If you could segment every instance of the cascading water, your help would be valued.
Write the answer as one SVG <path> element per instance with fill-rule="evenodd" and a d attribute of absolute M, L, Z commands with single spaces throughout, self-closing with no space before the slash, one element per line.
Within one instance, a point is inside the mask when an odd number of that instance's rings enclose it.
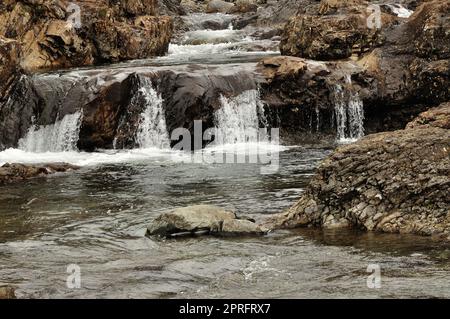
<path fill-rule="evenodd" d="M 144 78 L 141 86 L 136 95 L 132 99 L 131 103 L 138 103 L 144 100 L 145 108 L 141 116 L 138 129 L 136 136 L 136 141 L 140 148 L 149 148 L 153 147 L 160 148 L 168 148 L 170 145 L 169 135 L 167 129 L 165 115 L 163 108 L 163 100 L 160 94 L 154 89 L 152 84 L 149 79 Z"/>
<path fill-rule="evenodd" d="M 263 105 L 257 90 L 248 90 L 235 97 L 229 98 L 222 96 L 221 101 L 222 106 L 215 114 L 215 120 L 217 128 L 217 143 L 228 144 L 252 142 L 256 142 L 258 139 L 258 134 L 257 136 L 260 121 L 264 123 L 265 121 Z"/>
<path fill-rule="evenodd" d="M 77 113 L 64 116 L 61 120 L 57 121 L 53 124 L 49 125 L 39 126 L 32 125 L 28 131 L 25 137 L 19 140 L 19 149 L 29 152 L 35 152 L 39 153 L 46 152 L 65 152 L 77 150 L 77 146 L 82 119 L 82 111 L 75 112 Z"/>
<path fill-rule="evenodd" d="M 394 4 L 387 4 L 387 7 L 391 9 L 391 11 L 399 17 L 402 18 L 408 18 L 415 12 L 404 7 L 400 4 L 396 4 L 396 3 Z"/>
<path fill-rule="evenodd" d="M 364 112 L 363 103 L 358 94 L 358 93 L 351 90 L 351 81 L 350 77 L 346 77 L 346 85 L 344 86 L 339 84 L 335 86 L 333 95 L 335 111 L 335 115 L 337 131 L 337 140 L 340 142 L 352 142 L 364 136 Z"/>

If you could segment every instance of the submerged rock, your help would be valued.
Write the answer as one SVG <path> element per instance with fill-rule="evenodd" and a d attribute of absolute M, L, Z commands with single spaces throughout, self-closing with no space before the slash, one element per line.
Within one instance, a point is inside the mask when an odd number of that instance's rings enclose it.
<path fill-rule="evenodd" d="M 4 287 L 0 287 L 0 299 L 16 299 L 15 291 L 14 288 L 13 288 L 9 286 L 2 286 Z"/>
<path fill-rule="evenodd" d="M 436 109 L 423 114 L 404 130 L 370 135 L 353 144 L 340 147 L 322 163 L 303 196 L 294 206 L 284 213 L 272 217 L 268 223 L 272 227 L 288 228 L 306 226 L 317 226 L 326 228 L 347 227 L 355 227 L 369 230 L 399 233 L 412 233 L 424 235 L 437 235 L 450 238 L 450 142 L 450 131 L 446 126 L 450 117 L 447 103 Z M 439 120 L 423 120 L 437 117 Z"/>
<path fill-rule="evenodd" d="M 164 213 L 156 218 L 147 228 L 146 236 L 159 236 L 168 238 L 201 235 L 208 235 L 225 236 L 238 235 L 242 236 L 251 235 L 262 235 L 266 233 L 266 229 L 249 220 L 238 219 L 234 213 L 212 205 L 198 205 L 174 209 L 173 211 Z"/>
<path fill-rule="evenodd" d="M 11 164 L 7 163 L 0 167 L 0 185 L 2 185 L 27 179 L 51 174 L 59 172 L 63 172 L 80 169 L 77 166 L 65 163 L 57 163 L 37 165 L 15 164 Z"/>

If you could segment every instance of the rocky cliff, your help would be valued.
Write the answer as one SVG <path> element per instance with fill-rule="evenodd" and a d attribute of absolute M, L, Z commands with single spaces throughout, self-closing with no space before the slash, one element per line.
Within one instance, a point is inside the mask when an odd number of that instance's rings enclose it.
<path fill-rule="evenodd" d="M 85 0 L 74 2 L 59 0 L 41 0 L 37 1 L 25 0 L 6 0 L 0 7 L 0 36 L 16 40 L 22 44 L 22 55 L 20 64 L 23 69 L 30 72 L 43 69 L 53 69 L 85 66 L 110 62 L 115 62 L 132 59 L 141 59 L 164 54 L 167 50 L 172 34 L 172 22 L 170 17 L 158 16 L 157 0 L 137 0 L 117 1 L 103 0 L 99 1 Z"/>

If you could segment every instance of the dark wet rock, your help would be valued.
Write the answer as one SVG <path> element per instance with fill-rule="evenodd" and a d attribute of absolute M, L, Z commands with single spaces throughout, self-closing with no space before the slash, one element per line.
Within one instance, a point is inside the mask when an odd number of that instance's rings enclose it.
<path fill-rule="evenodd" d="M 0 167 L 0 185 L 7 184 L 36 177 L 43 176 L 60 172 L 65 172 L 79 169 L 79 167 L 70 164 L 64 163 L 55 163 L 38 165 L 34 165 L 18 164 L 13 163 L 11 164 L 7 163 Z"/>
<path fill-rule="evenodd" d="M 158 217 L 148 226 L 146 236 L 157 236 L 169 238 L 202 235 L 231 236 L 261 235 L 265 234 L 267 230 L 251 221 L 243 219 L 238 219 L 234 213 L 225 210 L 219 207 L 208 205 L 195 205 L 176 209 L 172 211 L 164 213 Z"/>
<path fill-rule="evenodd" d="M 279 118 L 279 124 L 272 120 L 274 127 L 281 127 L 283 131 L 294 132 L 298 135 L 311 134 L 323 134 L 335 138 L 335 128 L 332 120 L 335 112 L 334 107 L 333 93 L 336 85 L 345 85 L 344 79 L 346 75 L 358 74 L 362 69 L 357 65 L 351 62 L 340 63 L 330 62 L 321 62 L 303 59 L 295 57 L 279 56 L 263 59 L 258 65 L 258 70 L 265 76 L 266 82 L 261 84 L 261 94 L 272 114 L 268 118 Z M 350 86 L 347 90 L 354 90 Z"/>
<path fill-rule="evenodd" d="M 0 299 L 16 299 L 15 291 L 13 287 L 7 286 L 3 286 L 1 287 L 0 288 Z"/>
<path fill-rule="evenodd" d="M 172 22 L 170 17 L 157 17 L 157 0 L 130 0 L 118 2 L 111 2 L 106 0 L 96 1 L 85 0 L 76 2 L 79 7 L 80 22 L 73 18 L 78 10 L 70 11 L 69 3 L 62 1 L 42 0 L 44 1 L 10 1 L 0 8 L 0 35 L 17 40 L 22 44 L 23 57 L 20 65 L 27 71 L 33 72 L 39 69 L 51 69 L 83 66 L 106 62 L 114 62 L 139 58 L 145 58 L 165 54 L 172 34 Z"/>
<path fill-rule="evenodd" d="M 448 190 L 450 186 L 450 129 L 441 127 L 448 125 L 449 116 L 447 103 L 441 109 L 437 108 L 421 115 L 404 130 L 374 134 L 367 136 L 355 143 L 340 147 L 328 158 L 323 162 L 300 200 L 286 212 L 272 218 L 269 224 L 273 227 L 289 228 L 293 227 L 316 226 L 327 228 L 346 227 L 354 227 L 368 230 L 442 236 L 450 238 L 450 198 Z"/>
<path fill-rule="evenodd" d="M 17 147 L 19 139 L 25 136 L 34 119 L 34 124 L 39 126 L 52 124 L 69 114 L 83 110 L 83 117 L 78 144 L 78 149 L 91 151 L 97 148 L 109 149 L 113 147 L 114 138 L 118 148 L 131 148 L 136 147 L 135 137 L 141 114 L 147 105 L 145 99 L 132 99 L 140 89 L 152 86 L 162 97 L 168 131 L 183 127 L 193 132 L 195 120 L 202 121 L 203 131 L 214 126 L 214 111 L 221 107 L 220 96 L 236 96 L 247 90 L 257 89 L 259 82 L 264 81 L 263 77 L 255 71 L 255 64 L 204 65 L 193 65 L 162 67 L 130 68 L 126 70 L 104 69 L 88 71 L 84 76 L 70 75 L 23 76 L 11 92 L 9 101 L 0 106 L 0 149 Z"/>
<path fill-rule="evenodd" d="M 135 135 L 138 128 L 140 117 L 146 106 L 146 99 L 133 99 L 137 91 L 146 86 L 152 86 L 162 95 L 168 133 L 182 127 L 193 133 L 195 120 L 201 121 L 203 131 L 214 126 L 214 111 L 221 107 L 220 96 L 235 96 L 247 90 L 256 89 L 259 81 L 263 81 L 262 77 L 255 73 L 253 68 L 246 65 L 227 65 L 223 66 L 196 66 L 164 68 L 155 68 L 153 72 L 148 72 L 137 74 L 132 74 L 121 81 L 102 88 L 95 98 L 83 107 L 83 118 L 78 145 L 79 149 L 90 150 L 97 148 L 112 148 L 114 139 L 116 148 L 131 148 L 136 147 Z M 171 144 L 177 144 L 176 140 Z"/>

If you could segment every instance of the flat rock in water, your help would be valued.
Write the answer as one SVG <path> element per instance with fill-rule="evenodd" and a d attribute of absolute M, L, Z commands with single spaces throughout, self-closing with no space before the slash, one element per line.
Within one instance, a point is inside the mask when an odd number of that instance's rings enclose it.
<path fill-rule="evenodd" d="M 234 213 L 212 205 L 197 205 L 174 209 L 159 216 L 148 226 L 146 236 L 157 236 L 170 238 L 175 237 L 181 237 L 197 235 L 207 235 L 207 234 L 220 236 L 237 235 L 262 235 L 268 232 L 266 229 L 249 220 L 242 219 L 238 219 Z"/>

